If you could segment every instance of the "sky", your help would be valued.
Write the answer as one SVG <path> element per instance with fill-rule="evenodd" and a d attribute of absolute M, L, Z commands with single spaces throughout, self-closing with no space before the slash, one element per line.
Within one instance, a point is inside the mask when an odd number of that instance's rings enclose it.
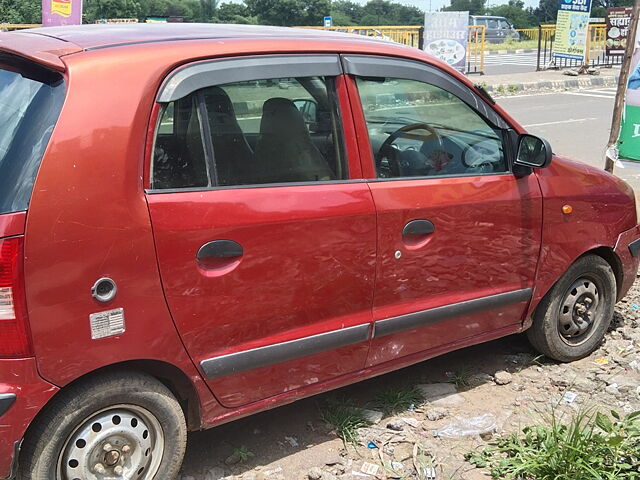
<path fill-rule="evenodd" d="M 450 5 L 450 0 L 392 0 L 392 1 L 403 4 L 416 6 L 423 10 L 428 11 L 430 7 L 433 11 L 438 10 L 444 6 Z M 499 5 L 508 3 L 508 0 L 487 0 L 486 5 L 491 6 Z M 524 0 L 525 6 L 537 7 L 539 3 L 539 0 Z M 221 3 L 230 2 L 239 2 L 243 0 L 222 0 Z M 353 0 L 362 4 L 366 4 L 368 0 Z"/>
<path fill-rule="evenodd" d="M 438 10 L 444 6 L 450 5 L 450 0 L 393 0 L 393 1 L 407 5 L 411 5 L 416 6 L 423 10 L 428 11 L 431 5 L 432 10 Z M 487 6 L 493 6 L 508 3 L 508 0 L 487 0 Z M 525 6 L 537 7 L 539 3 L 539 0 L 524 0 Z M 367 3 L 367 0 L 354 0 L 360 3 Z"/>

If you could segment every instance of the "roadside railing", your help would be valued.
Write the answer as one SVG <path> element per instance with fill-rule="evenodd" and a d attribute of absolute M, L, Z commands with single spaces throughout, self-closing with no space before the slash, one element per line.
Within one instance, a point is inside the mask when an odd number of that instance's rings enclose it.
<path fill-rule="evenodd" d="M 322 30 L 327 30 L 355 34 L 382 39 L 411 46 L 417 48 L 421 48 L 420 41 L 422 37 L 421 31 L 424 27 L 418 26 L 336 26 L 332 27 L 312 26 L 301 26 L 300 28 Z"/>
<path fill-rule="evenodd" d="M 521 29 L 516 29 L 520 34 L 520 40 L 537 40 L 540 38 L 547 39 L 555 33 L 555 25 L 541 25 L 542 29 L 538 27 Z"/>
<path fill-rule="evenodd" d="M 7 24 L 0 24 L 0 31 L 10 31 L 22 29 L 37 28 L 42 26 L 39 24 L 11 24 L 5 23 Z"/>
<path fill-rule="evenodd" d="M 424 40 L 424 27 L 420 26 L 335 26 L 331 27 L 313 26 L 301 26 L 297 28 L 334 31 L 361 35 L 399 43 L 413 47 L 422 49 Z M 469 32 L 467 50 L 467 74 L 484 74 L 485 39 L 485 35 L 486 27 L 481 25 L 473 25 L 469 27 Z"/>
<path fill-rule="evenodd" d="M 610 67 L 621 64 L 623 55 L 607 55 L 606 48 L 606 24 L 590 24 L 588 28 L 587 41 L 585 52 L 585 58 L 583 62 L 577 60 L 553 57 L 553 47 L 555 40 L 555 25 L 551 26 L 539 26 L 538 44 L 537 71 L 549 69 L 578 68 L 583 66 L 594 67 Z M 547 31 L 543 33 L 543 29 Z"/>
<path fill-rule="evenodd" d="M 466 74 L 484 74 L 485 39 L 486 29 L 485 25 L 470 25 L 467 46 L 467 61 Z"/>

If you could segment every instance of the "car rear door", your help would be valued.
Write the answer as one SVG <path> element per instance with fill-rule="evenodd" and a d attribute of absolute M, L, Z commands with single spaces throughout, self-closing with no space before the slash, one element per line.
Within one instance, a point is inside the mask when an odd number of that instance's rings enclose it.
<path fill-rule="evenodd" d="M 541 192 L 534 174 L 517 176 L 511 171 L 507 124 L 488 104 L 450 74 L 420 62 L 382 57 L 349 55 L 343 58 L 345 70 L 350 76 L 350 91 L 363 154 L 363 171 L 369 182 L 377 210 L 378 250 L 374 304 L 374 333 L 368 365 L 378 364 L 431 349 L 447 348 L 459 342 L 474 338 L 480 341 L 514 329 L 522 320 L 531 296 L 541 240 L 542 210 Z"/>
<path fill-rule="evenodd" d="M 249 57 L 200 62 L 179 69 L 168 78 L 157 97 L 161 108 L 147 194 L 161 275 L 169 308 L 187 349 L 222 405 L 236 407 L 354 372 L 364 366 L 368 349 L 376 250 L 375 210 L 368 186 L 362 179 L 353 126 L 338 55 L 282 55 Z M 295 105 L 301 98 L 318 106 L 312 132 Z"/>

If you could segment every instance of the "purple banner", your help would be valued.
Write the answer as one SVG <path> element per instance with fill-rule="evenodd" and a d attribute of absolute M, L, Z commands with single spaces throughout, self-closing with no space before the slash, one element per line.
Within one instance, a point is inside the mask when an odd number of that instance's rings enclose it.
<path fill-rule="evenodd" d="M 82 0 L 42 0 L 42 26 L 53 26 L 76 25 L 82 24 Z"/>

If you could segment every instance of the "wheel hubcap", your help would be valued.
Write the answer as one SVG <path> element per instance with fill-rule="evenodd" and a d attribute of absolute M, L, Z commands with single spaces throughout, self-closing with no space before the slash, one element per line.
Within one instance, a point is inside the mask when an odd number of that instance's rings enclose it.
<path fill-rule="evenodd" d="M 585 278 L 580 278 L 574 282 L 568 291 L 560 307 L 559 324 L 559 332 L 564 341 L 573 345 L 580 343 L 589 336 L 598 314 L 598 309 L 600 302 L 598 289 L 595 283 L 589 279 Z"/>
<path fill-rule="evenodd" d="M 82 423 L 67 440 L 61 453 L 58 465 L 58 479 L 65 480 L 142 480 L 152 479 L 158 471 L 164 448 L 164 437 L 161 426 L 155 416 L 143 408 L 136 406 L 118 406 L 97 413 Z"/>

